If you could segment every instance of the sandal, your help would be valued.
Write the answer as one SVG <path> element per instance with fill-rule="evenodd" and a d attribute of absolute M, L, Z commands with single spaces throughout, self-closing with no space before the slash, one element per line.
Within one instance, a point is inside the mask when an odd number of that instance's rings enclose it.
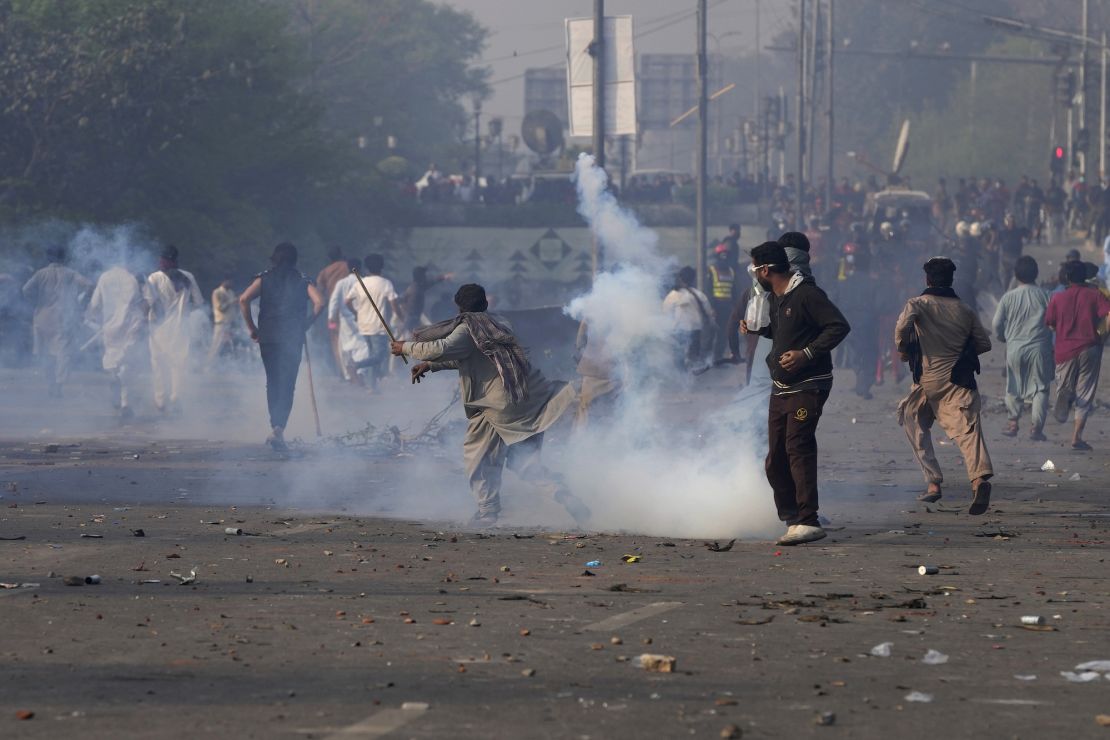
<path fill-rule="evenodd" d="M 992 487 L 990 481 L 982 481 L 975 490 L 974 497 L 969 509 L 969 515 L 982 515 L 988 510 L 989 506 Z"/>
<path fill-rule="evenodd" d="M 924 503 L 935 503 L 942 498 L 942 491 L 939 490 L 935 491 L 928 491 L 928 490 L 917 497 L 917 500 Z"/>

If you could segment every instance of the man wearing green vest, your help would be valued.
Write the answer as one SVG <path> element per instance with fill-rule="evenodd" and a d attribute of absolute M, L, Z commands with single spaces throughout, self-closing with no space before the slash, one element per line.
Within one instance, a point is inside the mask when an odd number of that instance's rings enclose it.
<path fill-rule="evenodd" d="M 709 267 L 711 303 L 715 314 L 717 327 L 714 345 L 714 362 L 722 360 L 725 350 L 729 345 L 727 336 L 730 316 L 735 302 L 736 271 L 730 263 L 729 247 L 722 242 L 714 249 L 714 261 Z M 733 357 L 734 362 L 739 360 Z"/>

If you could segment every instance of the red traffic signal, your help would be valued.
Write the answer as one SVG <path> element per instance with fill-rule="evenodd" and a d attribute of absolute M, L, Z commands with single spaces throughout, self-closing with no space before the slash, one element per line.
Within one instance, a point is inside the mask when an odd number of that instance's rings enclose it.
<path fill-rule="evenodd" d="M 1065 155 L 1064 147 L 1060 146 L 1056 146 L 1054 150 L 1054 158 L 1057 160 L 1063 160 Z"/>

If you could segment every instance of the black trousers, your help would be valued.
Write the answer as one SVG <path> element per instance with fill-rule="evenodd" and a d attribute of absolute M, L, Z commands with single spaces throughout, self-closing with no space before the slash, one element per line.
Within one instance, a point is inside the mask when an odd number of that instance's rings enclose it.
<path fill-rule="evenodd" d="M 790 525 L 818 525 L 818 452 L 815 434 L 824 404 L 829 396 L 828 391 L 804 391 L 787 395 L 772 395 L 770 399 L 768 428 L 769 450 L 765 465 L 767 477 L 772 489 L 780 520 Z"/>
<path fill-rule="evenodd" d="M 285 427 L 292 408 L 295 386 L 300 364 L 303 342 L 294 343 L 264 343 L 260 345 L 261 357 L 265 369 L 267 398 L 271 427 Z"/>

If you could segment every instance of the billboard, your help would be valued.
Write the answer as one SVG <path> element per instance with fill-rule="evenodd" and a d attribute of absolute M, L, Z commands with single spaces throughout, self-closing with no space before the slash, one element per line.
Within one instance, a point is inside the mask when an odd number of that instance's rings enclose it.
<path fill-rule="evenodd" d="M 604 135 L 636 135 L 636 82 L 632 16 L 614 16 L 604 18 L 604 59 L 606 130 Z M 594 35 L 592 18 L 566 19 L 567 55 L 568 114 L 571 137 L 589 137 L 593 135 L 593 82 L 594 60 L 589 51 Z"/>

